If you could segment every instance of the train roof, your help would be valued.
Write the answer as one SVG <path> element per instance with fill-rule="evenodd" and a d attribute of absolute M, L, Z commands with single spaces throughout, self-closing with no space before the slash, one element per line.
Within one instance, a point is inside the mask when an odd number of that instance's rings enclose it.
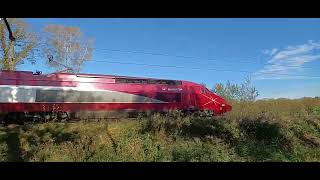
<path fill-rule="evenodd" d="M 76 74 L 62 72 L 58 72 L 47 74 L 38 74 L 34 73 L 31 71 L 13 71 L 1 70 L 0 72 L 0 76 L 3 75 L 14 76 L 25 77 L 36 76 L 49 77 L 54 75 L 57 76 L 66 76 L 68 77 L 73 76 L 77 77 L 96 78 L 117 79 L 121 79 L 140 80 L 153 80 L 172 81 L 180 81 L 182 84 L 182 82 L 193 83 L 193 82 L 182 80 L 164 79 L 157 78 L 139 77 L 128 76 L 116 75 L 97 74 L 86 74 L 82 73 Z"/>
<path fill-rule="evenodd" d="M 99 74 L 87 74 L 81 73 L 77 74 L 67 73 L 53 73 L 51 74 L 56 74 L 71 75 L 75 75 L 76 77 L 80 77 L 97 78 L 120 78 L 125 79 L 123 78 L 128 79 L 139 79 L 156 80 L 166 80 L 171 81 L 169 80 L 174 81 L 184 81 L 182 80 L 166 79 L 156 78 L 140 77 L 131 76 L 115 75 Z"/>
<path fill-rule="evenodd" d="M 4 70 L 0 70 L 0 75 L 4 73 L 8 75 L 41 75 L 45 76 L 56 75 L 63 75 L 72 76 L 81 77 L 96 78 L 100 78 L 98 77 L 105 78 L 120 78 L 137 79 L 147 79 L 164 80 L 173 80 L 171 79 L 164 79 L 154 78 L 140 77 L 128 76 L 116 75 L 98 74 L 86 74 L 82 73 L 76 74 L 70 73 L 58 72 L 46 74 L 36 74 L 31 71 L 14 71 Z"/>

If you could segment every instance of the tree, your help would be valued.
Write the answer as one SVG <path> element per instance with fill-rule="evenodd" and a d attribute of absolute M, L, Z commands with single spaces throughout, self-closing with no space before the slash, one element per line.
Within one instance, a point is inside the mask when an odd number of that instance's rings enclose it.
<path fill-rule="evenodd" d="M 213 89 L 214 92 L 224 98 L 230 100 L 238 100 L 239 95 L 240 93 L 240 89 L 239 85 L 235 84 L 231 84 L 230 81 L 227 81 L 226 85 L 221 84 L 223 83 L 216 84 L 215 89 Z"/>
<path fill-rule="evenodd" d="M 11 27 L 14 38 L 15 36 L 15 41 L 11 41 L 8 37 L 8 32 L 5 23 L 0 23 L 0 51 L 1 51 L 0 56 L 0 70 L 16 70 L 16 66 L 20 64 L 25 60 L 29 60 L 29 61 L 34 64 L 35 60 L 34 54 L 36 45 L 37 45 L 38 39 L 35 33 L 31 31 L 30 26 L 25 22 L 21 19 L 9 18 L 11 19 L 7 19 Z"/>
<path fill-rule="evenodd" d="M 44 52 L 46 57 L 52 57 L 54 61 L 52 62 L 48 62 L 48 65 L 56 70 L 62 70 L 68 68 L 72 68 L 67 70 L 67 72 L 76 73 L 80 72 L 81 67 L 85 60 L 90 60 L 92 56 L 92 50 L 93 40 L 85 38 L 79 27 L 68 27 L 60 25 L 47 25 L 44 29 L 45 34 L 44 38 L 46 46 L 44 48 Z"/>
<path fill-rule="evenodd" d="M 240 101 L 255 101 L 255 100 L 259 95 L 259 93 L 257 89 L 251 85 L 251 78 L 247 77 L 249 78 L 246 78 L 243 84 L 241 84 L 240 93 L 239 97 Z"/>
<path fill-rule="evenodd" d="M 225 85 L 221 83 L 216 84 L 216 85 L 213 90 L 215 93 L 226 99 L 233 101 L 255 101 L 255 100 L 259 94 L 256 88 L 254 88 L 251 84 L 251 80 L 249 77 L 245 79 L 245 81 L 241 85 L 235 84 L 231 84 L 230 81 L 227 81 L 226 85 Z"/>

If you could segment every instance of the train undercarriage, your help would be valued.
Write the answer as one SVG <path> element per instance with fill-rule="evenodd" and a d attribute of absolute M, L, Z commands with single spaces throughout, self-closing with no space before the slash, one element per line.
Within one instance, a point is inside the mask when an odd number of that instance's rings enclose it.
<path fill-rule="evenodd" d="M 140 116 L 144 117 L 147 116 L 151 116 L 157 113 L 164 116 L 170 116 L 174 111 L 182 116 L 191 116 L 189 115 L 204 117 L 213 117 L 214 115 L 213 111 L 199 110 L 179 110 L 157 111 L 146 111 L 126 110 L 121 111 L 90 111 L 68 112 L 59 111 L 55 112 L 18 112 L 0 113 L 0 124 L 6 125 L 11 124 L 19 124 L 21 125 L 27 123 L 34 123 L 57 122 L 62 122 L 87 121 L 96 121 L 117 119 L 132 118 L 136 118 Z"/>

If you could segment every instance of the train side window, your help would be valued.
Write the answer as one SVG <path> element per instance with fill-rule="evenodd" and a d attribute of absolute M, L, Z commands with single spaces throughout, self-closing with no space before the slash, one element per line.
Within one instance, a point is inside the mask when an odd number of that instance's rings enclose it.
<path fill-rule="evenodd" d="M 36 92 L 36 102 L 64 102 L 64 100 L 63 91 L 53 90 L 45 90 L 37 89 Z"/>
<path fill-rule="evenodd" d="M 181 102 L 181 93 L 167 93 L 159 92 L 158 94 L 157 92 L 155 98 L 161 101 L 168 102 L 172 102 L 174 103 Z"/>
<path fill-rule="evenodd" d="M 116 81 L 116 83 L 127 83 L 144 84 L 159 84 L 176 85 L 181 85 L 182 83 L 181 81 L 169 80 L 163 80 L 147 79 L 132 79 L 122 78 L 118 78 L 114 81 Z"/>

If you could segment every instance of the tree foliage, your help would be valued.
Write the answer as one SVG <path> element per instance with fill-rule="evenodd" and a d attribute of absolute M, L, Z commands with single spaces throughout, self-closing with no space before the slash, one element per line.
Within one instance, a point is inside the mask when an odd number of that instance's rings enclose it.
<path fill-rule="evenodd" d="M 48 65 L 56 70 L 62 70 L 68 68 L 72 68 L 67 70 L 67 72 L 76 73 L 80 71 L 81 67 L 85 60 L 90 60 L 92 56 L 92 50 L 93 40 L 85 38 L 79 27 L 68 27 L 60 25 L 47 25 L 44 29 L 45 34 L 44 38 L 46 46 L 44 48 L 44 52 L 45 56 L 52 56 L 54 61 L 52 62 L 48 62 Z"/>
<path fill-rule="evenodd" d="M 1 50 L 0 57 L 0 70 L 16 70 L 16 66 L 20 64 L 25 60 L 29 60 L 33 65 L 35 62 L 34 53 L 36 49 L 35 48 L 38 42 L 38 38 L 35 33 L 31 30 L 29 25 L 21 19 L 9 18 L 8 21 L 12 30 L 13 35 L 17 41 L 11 41 L 8 37 L 8 33 L 6 25 L 4 23 L 0 23 L 0 52 Z"/>
<path fill-rule="evenodd" d="M 214 87 L 213 91 L 222 97 L 228 100 L 235 101 L 255 101 L 255 100 L 259 95 L 259 94 L 258 90 L 254 87 L 253 87 L 251 83 L 251 80 L 248 76 L 242 84 L 233 84 L 229 81 L 228 80 L 226 84 L 219 83 Z"/>

